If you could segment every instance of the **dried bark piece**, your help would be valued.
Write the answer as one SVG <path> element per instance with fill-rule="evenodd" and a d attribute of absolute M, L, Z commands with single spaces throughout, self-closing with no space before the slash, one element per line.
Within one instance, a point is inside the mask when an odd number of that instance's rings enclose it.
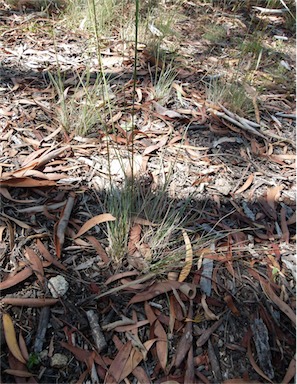
<path fill-rule="evenodd" d="M 94 311 L 90 310 L 86 312 L 90 326 L 92 333 L 93 338 L 97 348 L 98 353 L 99 353 L 107 347 L 107 344 L 103 333 L 99 324 L 99 320 L 98 316 Z"/>
<path fill-rule="evenodd" d="M 36 337 L 34 345 L 34 351 L 35 353 L 39 353 L 42 351 L 45 338 L 46 331 L 48 326 L 50 315 L 50 309 L 49 307 L 45 307 L 41 309 Z"/>
<path fill-rule="evenodd" d="M 271 353 L 269 342 L 268 330 L 262 319 L 255 319 L 251 327 L 253 334 L 254 341 L 257 353 L 258 359 L 259 364 L 265 374 L 272 380 L 274 376 L 274 372 L 273 367 L 271 361 L 272 358 Z"/>

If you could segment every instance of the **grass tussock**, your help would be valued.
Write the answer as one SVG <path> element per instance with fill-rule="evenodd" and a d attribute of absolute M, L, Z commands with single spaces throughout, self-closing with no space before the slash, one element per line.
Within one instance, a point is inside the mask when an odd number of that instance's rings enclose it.
<path fill-rule="evenodd" d="M 70 93 L 65 86 L 61 73 L 56 76 L 50 75 L 51 81 L 56 91 L 58 99 L 57 106 L 58 118 L 62 126 L 68 133 L 73 132 L 77 135 L 81 136 L 85 136 L 93 132 L 97 128 L 104 123 L 105 109 L 107 103 L 110 103 L 114 96 L 109 88 L 104 88 L 102 84 L 102 80 L 101 76 L 97 76 L 95 81 L 91 81 L 91 73 L 88 69 L 82 76 L 78 75 L 78 82 L 73 92 L 73 89 Z"/>
<path fill-rule="evenodd" d="M 229 109 L 233 112 L 241 116 L 245 116 L 250 115 L 253 111 L 253 104 L 251 99 L 247 93 L 244 85 L 236 81 L 227 83 L 222 79 L 216 79 L 207 84 L 206 89 L 206 94 L 207 100 L 216 105 L 219 104 L 223 104 Z"/>

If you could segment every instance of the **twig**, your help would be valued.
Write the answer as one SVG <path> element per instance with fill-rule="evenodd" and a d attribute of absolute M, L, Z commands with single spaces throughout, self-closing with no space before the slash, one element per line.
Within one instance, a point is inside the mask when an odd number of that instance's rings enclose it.
<path fill-rule="evenodd" d="M 280 112 L 278 112 L 274 114 L 277 115 L 275 116 L 286 118 L 292 119 L 296 120 L 296 114 L 287 114 Z"/>
<path fill-rule="evenodd" d="M 261 12 L 261 14 L 281 14 L 287 12 L 289 11 L 285 8 L 279 9 L 272 9 L 266 8 L 255 6 L 253 6 L 254 9 Z"/>
<path fill-rule="evenodd" d="M 242 121 L 236 120 L 235 114 L 234 117 L 231 117 L 231 116 L 219 111 L 213 110 L 215 109 L 210 109 L 212 113 L 213 113 L 219 117 L 221 117 L 227 120 L 240 128 L 241 128 L 255 135 L 263 138 L 267 141 L 267 137 L 263 135 L 255 129 L 247 124 L 247 123 Z"/>
<path fill-rule="evenodd" d="M 232 123 L 238 127 L 247 131 L 250 133 L 267 140 L 270 138 L 273 138 L 279 141 L 286 142 L 290 144 L 295 148 L 297 147 L 294 141 L 290 139 L 282 137 L 267 131 L 262 131 L 262 133 L 255 129 L 256 127 L 260 127 L 260 125 L 256 123 L 241 117 L 233 113 L 223 106 L 224 105 L 219 104 L 221 108 L 224 112 L 221 112 L 211 108 L 209 110 L 216 115 L 225 119 Z M 295 116 L 294 114 L 290 116 Z"/>
<path fill-rule="evenodd" d="M 231 122 L 243 129 L 244 129 L 253 134 L 263 138 L 267 140 L 267 137 L 254 128 L 257 126 L 259 127 L 258 123 L 255 127 L 256 123 L 252 122 L 233 113 L 223 106 L 224 105 L 219 104 L 222 109 L 225 113 L 225 116 L 222 116 Z"/>
<path fill-rule="evenodd" d="M 135 323 L 135 321 L 123 315 L 121 315 L 121 317 L 122 319 L 102 326 L 102 330 L 106 331 L 110 331 L 114 329 L 119 326 L 132 325 L 136 324 Z"/>

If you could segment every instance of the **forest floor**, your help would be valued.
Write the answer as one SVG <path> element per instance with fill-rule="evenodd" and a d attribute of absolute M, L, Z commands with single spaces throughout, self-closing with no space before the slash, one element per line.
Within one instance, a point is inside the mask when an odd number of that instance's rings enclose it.
<path fill-rule="evenodd" d="M 0 3 L 0 113 L 1 145 L 0 176 L 1 210 L 0 214 L 1 364 L 1 383 L 237 383 L 248 382 L 293 383 L 296 366 L 295 313 L 296 287 L 295 228 L 296 181 L 295 174 L 295 36 L 286 23 L 285 14 L 271 14 L 254 8 L 213 6 L 211 2 L 185 1 L 180 6 L 172 35 L 162 39 L 152 35 L 154 47 L 139 40 L 136 73 L 134 78 L 134 42 L 123 40 L 118 30 L 101 39 L 101 60 L 90 44 L 94 36 L 83 28 L 70 28 L 61 14 L 55 12 L 49 17 L 25 3 L 23 10 Z M 106 75 L 104 82 L 100 72 L 99 60 Z M 165 3 L 161 6 L 169 12 L 172 5 Z"/>

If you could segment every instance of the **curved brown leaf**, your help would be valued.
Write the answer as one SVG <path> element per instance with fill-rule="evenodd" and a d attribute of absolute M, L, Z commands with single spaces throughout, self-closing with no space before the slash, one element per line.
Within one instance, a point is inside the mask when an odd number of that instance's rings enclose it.
<path fill-rule="evenodd" d="M 158 319 L 157 318 L 153 310 L 146 300 L 145 305 L 145 309 L 146 315 L 148 319 L 153 330 L 154 335 L 157 337 L 156 345 L 157 355 L 161 366 L 164 371 L 165 369 L 167 364 L 168 352 L 168 344 L 167 335 L 162 325 Z"/>
<path fill-rule="evenodd" d="M 184 240 L 186 247 L 186 252 L 185 263 L 180 273 L 178 280 L 179 282 L 183 282 L 186 279 L 190 272 L 192 267 L 193 256 L 193 252 L 191 243 L 189 238 L 185 230 L 182 231 L 184 239 Z"/>
<path fill-rule="evenodd" d="M 59 222 L 56 223 L 54 227 L 54 239 L 57 256 L 59 259 L 61 256 L 62 248 L 64 243 L 65 237 L 65 233 L 71 214 L 74 204 L 75 199 L 75 195 L 74 193 L 70 193 L 66 204 L 62 212 Z"/>
<path fill-rule="evenodd" d="M 254 174 L 250 174 L 247 179 L 241 187 L 236 191 L 235 190 L 235 194 L 238 194 L 243 192 L 250 187 L 253 182 L 254 178 Z"/>
<path fill-rule="evenodd" d="M 3 316 L 3 325 L 4 333 L 7 345 L 9 349 L 9 350 L 16 359 L 21 362 L 25 364 L 26 364 L 26 361 L 23 356 L 21 352 L 17 341 L 14 327 L 13 322 L 10 316 L 6 313 L 4 313 Z"/>
<path fill-rule="evenodd" d="M 144 301 L 149 300 L 159 295 L 170 291 L 174 288 L 177 289 L 180 287 L 181 283 L 177 281 L 164 281 L 166 282 L 154 283 L 147 291 L 134 295 L 134 297 L 129 301 L 128 305 L 134 304 L 135 303 Z"/>
<path fill-rule="evenodd" d="M 130 230 L 128 246 L 128 251 L 129 255 L 133 255 L 136 250 L 137 250 L 136 245 L 137 244 L 139 243 L 141 236 L 141 232 L 142 228 L 140 224 L 134 224 Z"/>
<path fill-rule="evenodd" d="M 255 371 L 263 378 L 270 383 L 273 383 L 273 381 L 269 379 L 270 378 L 266 375 L 265 374 L 257 364 L 253 356 L 251 346 L 251 335 L 249 335 L 249 337 L 247 345 L 247 354 L 249 358 L 251 364 Z"/>
<path fill-rule="evenodd" d="M 268 188 L 267 191 L 267 203 L 272 207 L 270 208 L 275 209 L 275 201 L 276 203 L 279 199 L 281 190 L 283 189 L 283 186 L 273 186 L 275 187 Z"/>
<path fill-rule="evenodd" d="M 294 376 L 295 376 L 296 372 L 296 353 L 295 355 L 291 361 L 289 365 L 288 369 L 285 376 L 282 381 L 282 384 L 289 384 Z"/>
<path fill-rule="evenodd" d="M 96 225 L 97 225 L 104 222 L 111 221 L 115 221 L 116 219 L 115 217 L 108 213 L 104 213 L 93 217 L 90 219 L 83 225 L 75 236 L 74 238 L 76 238 L 80 236 Z"/>
<path fill-rule="evenodd" d="M 27 247 L 25 247 L 25 256 L 28 260 L 32 269 L 36 275 L 41 284 L 45 283 L 44 282 L 44 272 L 42 262 L 40 258 L 38 256 L 31 248 Z"/>
<path fill-rule="evenodd" d="M 282 312 L 286 314 L 295 326 L 296 328 L 296 315 L 294 311 L 289 307 L 289 305 L 282 300 L 276 295 L 271 286 L 269 282 L 262 282 L 262 284 L 264 288 L 264 290 L 267 295 L 279 308 Z"/>
<path fill-rule="evenodd" d="M 78 361 L 83 362 L 87 365 L 89 371 L 90 371 L 94 362 L 95 356 L 95 352 L 77 347 L 76 347 L 65 342 L 61 341 L 60 343 L 62 347 L 63 347 L 71 352 L 75 357 Z"/>
<path fill-rule="evenodd" d="M 25 268 L 16 274 L 12 276 L 10 276 L 5 280 L 0 282 L 0 290 L 4 290 L 12 287 L 25 280 L 32 275 L 33 272 L 31 268 L 27 267 L 25 267 Z"/>
<path fill-rule="evenodd" d="M 103 247 L 97 239 L 93 236 L 86 236 L 86 237 L 90 242 L 104 263 L 107 264 L 111 261 L 110 260 L 106 252 Z"/>
<path fill-rule="evenodd" d="M 52 256 L 48 250 L 41 241 L 42 240 L 38 239 L 37 238 L 36 245 L 39 251 L 42 255 L 49 263 L 54 265 L 59 268 L 63 270 L 66 270 L 66 267 L 62 264 L 56 259 Z"/>

